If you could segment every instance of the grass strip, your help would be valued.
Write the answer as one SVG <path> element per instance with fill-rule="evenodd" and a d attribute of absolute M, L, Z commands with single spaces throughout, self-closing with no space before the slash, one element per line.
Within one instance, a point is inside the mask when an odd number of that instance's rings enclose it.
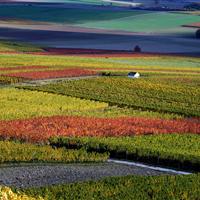
<path fill-rule="evenodd" d="M 97 162 L 106 161 L 109 155 L 105 154 L 94 153 L 89 153 L 82 149 L 80 150 L 67 150 L 64 148 L 55 149 L 47 145 L 42 146 L 30 144 L 28 143 L 23 143 L 7 141 L 0 141 L 0 164 L 6 163 L 10 163 L 37 162 L 61 162 L 65 163 L 84 162 Z"/>

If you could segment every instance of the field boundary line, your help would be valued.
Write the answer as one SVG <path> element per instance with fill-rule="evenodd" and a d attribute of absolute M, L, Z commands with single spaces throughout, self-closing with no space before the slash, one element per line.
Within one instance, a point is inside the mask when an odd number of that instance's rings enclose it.
<path fill-rule="evenodd" d="M 136 162 L 127 161 L 112 159 L 108 159 L 108 162 L 120 164 L 124 164 L 127 165 L 140 167 L 148 169 L 150 169 L 163 172 L 168 172 L 181 175 L 189 175 L 193 173 L 189 172 L 181 171 L 178 170 L 166 168 L 161 167 L 153 166 L 148 165 Z"/>
<path fill-rule="evenodd" d="M 141 17 L 142 16 L 147 16 L 155 12 L 148 11 L 148 13 L 138 14 L 128 16 L 122 17 L 111 19 L 104 19 L 97 22 L 97 23 L 101 22 L 99 23 L 104 22 L 108 22 L 112 21 L 121 20 L 132 18 L 137 19 Z M 159 11 L 157 12 L 155 13 L 157 14 L 164 13 L 168 13 L 164 11 L 165 12 Z M 86 24 L 87 26 L 88 22 L 80 24 L 76 24 L 80 26 L 81 25 L 85 25 Z M 95 22 L 90 22 L 91 24 L 95 24 Z M 75 24 L 74 26 L 76 26 Z"/>

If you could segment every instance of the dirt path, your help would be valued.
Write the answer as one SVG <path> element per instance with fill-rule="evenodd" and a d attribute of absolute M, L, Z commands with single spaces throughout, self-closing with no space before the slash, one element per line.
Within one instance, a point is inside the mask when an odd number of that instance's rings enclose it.
<path fill-rule="evenodd" d="M 37 187 L 45 186 L 50 185 L 67 183 L 71 183 L 90 180 L 97 180 L 101 179 L 105 177 L 115 176 L 138 175 L 147 176 L 151 175 L 174 174 L 172 173 L 162 172 L 150 169 L 142 168 L 143 167 L 132 166 L 124 164 L 110 163 L 102 163 L 98 164 L 36 164 L 38 165 L 29 164 L 10 166 L 4 166 L 0 167 L 0 185 L 13 186 L 18 188 Z"/>
<path fill-rule="evenodd" d="M 59 78 L 45 79 L 39 80 L 27 81 L 22 83 L 14 84 L 14 86 L 34 86 L 43 85 L 47 84 L 56 83 L 67 80 L 78 80 L 85 79 L 96 78 L 100 76 L 101 75 L 90 75 L 92 76 L 87 76 L 71 77 Z"/>

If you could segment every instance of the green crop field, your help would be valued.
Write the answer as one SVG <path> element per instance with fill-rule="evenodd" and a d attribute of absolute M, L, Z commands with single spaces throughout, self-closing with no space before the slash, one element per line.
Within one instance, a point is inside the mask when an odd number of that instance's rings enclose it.
<path fill-rule="evenodd" d="M 91 150 L 99 152 L 109 152 L 117 158 L 118 157 L 123 156 L 129 159 L 134 158 L 138 160 L 144 160 L 148 158 L 152 160 L 152 162 L 168 165 L 172 165 L 174 161 L 174 166 L 183 165 L 193 165 L 197 164 L 200 165 L 199 159 L 200 155 L 198 150 L 200 143 L 200 139 L 198 135 L 168 135 L 162 134 L 164 135 L 145 136 L 131 137 L 124 137 L 118 138 L 114 137 L 106 138 L 98 138 L 92 137 L 88 138 L 58 138 L 60 137 L 51 139 L 51 143 L 53 146 L 66 147 L 70 148 L 70 144 L 73 144 L 73 147 L 79 149 L 84 147 L 88 150 Z"/>
<path fill-rule="evenodd" d="M 0 163 L 3 164 L 11 162 L 28 162 L 26 163 L 35 162 L 61 162 L 65 163 L 74 162 L 96 162 L 105 161 L 107 158 L 107 154 L 103 154 L 87 153 L 86 151 L 76 150 L 69 150 L 67 151 L 63 148 L 58 149 L 54 149 L 48 145 L 44 146 L 39 146 L 31 144 L 24 144 L 17 142 L 6 142 L 0 141 L 0 153 L 1 151 Z M 80 160 L 78 159 L 81 158 Z"/>
<path fill-rule="evenodd" d="M 172 113 L 182 114 L 186 116 L 200 116 L 200 106 L 199 102 L 200 96 L 200 91 L 197 86 L 184 86 L 183 82 L 174 81 L 173 78 L 162 82 L 158 79 L 150 78 L 146 78 L 138 80 L 132 80 L 125 78 L 98 78 L 94 80 L 67 81 L 59 84 L 55 84 L 32 88 L 41 91 L 56 93 L 62 94 L 100 101 L 106 102 L 117 105 L 124 105 L 136 108 L 147 109 L 155 111 L 167 112 Z"/>
<path fill-rule="evenodd" d="M 0 103 L 1 105 L 0 112 L 1 114 L 0 119 L 2 120 L 17 119 L 21 119 L 34 117 L 43 116 L 61 115 L 61 113 L 68 115 L 77 113 L 82 112 L 82 113 L 87 112 L 93 112 L 107 108 L 107 103 L 99 103 L 70 97 L 66 97 L 58 95 L 54 95 L 46 93 L 42 93 L 26 91 L 15 89 L 5 89 L 1 89 Z"/>
<path fill-rule="evenodd" d="M 81 199 L 86 200 L 101 199 L 107 200 L 122 199 L 126 200 L 133 199 L 140 199 L 147 200 L 152 199 L 159 200 L 164 199 L 168 200 L 175 199 L 194 200 L 199 198 L 199 192 L 200 180 L 199 175 L 190 175 L 188 176 L 158 176 L 142 177 L 138 176 L 118 177 L 114 177 L 105 179 L 101 181 L 92 181 L 83 183 L 69 184 L 47 187 L 26 189 L 19 191 L 22 194 L 26 194 L 37 198 L 42 197 L 45 199 L 52 200 L 60 198 L 61 199 L 68 199 L 77 200 Z"/>
<path fill-rule="evenodd" d="M 174 118 L 181 118 L 181 116 L 176 114 L 160 114 L 159 112 L 147 111 L 142 111 L 134 109 L 128 108 L 122 108 L 115 106 L 110 106 L 106 103 L 100 103 L 92 101 L 84 100 L 67 96 L 67 97 L 59 95 L 40 92 L 30 92 L 32 91 L 13 89 L 7 88 L 5 89 L 1 89 L 0 104 L 0 120 L 25 119 L 42 116 L 69 115 L 82 116 L 105 117 L 134 116 L 171 119 Z"/>

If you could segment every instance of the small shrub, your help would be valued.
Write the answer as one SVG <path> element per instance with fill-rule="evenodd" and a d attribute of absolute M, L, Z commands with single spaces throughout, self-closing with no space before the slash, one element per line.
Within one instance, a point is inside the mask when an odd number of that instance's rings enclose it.
<path fill-rule="evenodd" d="M 102 74 L 100 75 L 105 76 L 111 76 L 111 72 L 102 72 Z"/>
<path fill-rule="evenodd" d="M 138 52 L 137 53 L 141 52 L 141 50 L 140 46 L 136 45 L 134 49 L 134 52 Z"/>
<path fill-rule="evenodd" d="M 196 32 L 196 38 L 199 39 L 200 39 L 200 30 L 199 28 Z"/>
<path fill-rule="evenodd" d="M 4 187 L 0 186 L 0 200 L 36 200 L 36 198 L 32 197 L 26 196 L 28 195 L 18 193 L 14 193 L 10 188 L 6 187 Z M 43 198 L 39 197 L 37 197 L 38 200 L 43 200 Z"/>

